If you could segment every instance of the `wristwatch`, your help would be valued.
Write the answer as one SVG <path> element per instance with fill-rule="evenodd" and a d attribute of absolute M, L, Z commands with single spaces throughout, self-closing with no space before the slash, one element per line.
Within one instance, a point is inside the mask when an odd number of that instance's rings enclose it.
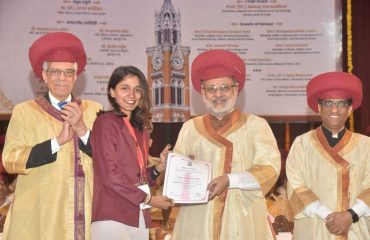
<path fill-rule="evenodd" d="M 359 218 L 355 211 L 350 208 L 346 210 L 351 214 L 352 219 L 352 223 L 355 223 L 359 221 Z"/>

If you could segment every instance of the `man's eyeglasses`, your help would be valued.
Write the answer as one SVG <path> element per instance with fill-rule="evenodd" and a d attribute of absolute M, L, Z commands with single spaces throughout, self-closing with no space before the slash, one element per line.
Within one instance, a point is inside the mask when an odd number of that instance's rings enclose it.
<path fill-rule="evenodd" d="M 350 105 L 348 100 L 333 101 L 331 100 L 319 100 L 319 103 L 324 107 L 328 108 L 332 108 L 334 106 L 337 108 L 345 108 L 349 106 Z"/>
<path fill-rule="evenodd" d="M 75 69 L 68 69 L 62 70 L 54 68 L 50 68 L 52 69 L 48 69 L 45 71 L 51 75 L 49 76 L 58 77 L 61 75 L 62 71 L 64 75 L 66 77 L 73 77 L 75 75 L 76 71 Z"/>
<path fill-rule="evenodd" d="M 214 85 L 208 86 L 202 86 L 202 89 L 208 94 L 216 94 L 219 89 L 221 93 L 226 94 L 230 92 L 232 88 L 239 86 L 235 84 L 234 85 L 230 85 L 222 84 L 218 87 Z"/>

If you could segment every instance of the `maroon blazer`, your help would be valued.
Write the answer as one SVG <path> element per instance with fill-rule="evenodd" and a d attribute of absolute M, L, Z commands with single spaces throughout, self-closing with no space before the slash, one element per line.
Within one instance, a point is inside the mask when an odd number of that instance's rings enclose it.
<path fill-rule="evenodd" d="M 139 221 L 140 203 L 146 198 L 146 193 L 141 190 L 136 186 L 139 182 L 139 175 L 140 169 L 137 160 L 137 154 L 134 140 L 123 120 L 122 117 L 113 112 L 108 112 L 98 116 L 95 120 L 91 134 L 90 141 L 92 148 L 93 157 L 94 181 L 92 215 L 92 221 L 112 220 L 126 224 L 131 226 L 138 227 Z M 146 146 L 149 147 L 149 134 L 147 130 L 141 131 L 135 128 L 137 139 L 140 147 Z M 150 218 L 149 211 L 147 208 L 144 212 L 146 227 L 150 227 Z M 145 163 L 147 161 L 148 149 L 142 149 Z M 148 170 L 147 172 L 148 179 L 150 177 Z"/>

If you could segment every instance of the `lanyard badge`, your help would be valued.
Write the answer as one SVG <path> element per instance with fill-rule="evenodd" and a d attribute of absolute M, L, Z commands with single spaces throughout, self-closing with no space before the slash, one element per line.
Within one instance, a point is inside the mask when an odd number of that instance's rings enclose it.
<path fill-rule="evenodd" d="M 134 141 L 137 154 L 137 160 L 140 170 L 140 176 L 139 185 L 144 185 L 147 183 L 146 172 L 146 165 L 144 161 L 144 157 L 139 144 L 138 143 L 137 138 L 135 134 L 134 130 L 131 124 L 128 119 L 129 118 L 124 117 L 123 119 Z M 144 150 L 146 150 L 146 145 L 144 140 Z"/>

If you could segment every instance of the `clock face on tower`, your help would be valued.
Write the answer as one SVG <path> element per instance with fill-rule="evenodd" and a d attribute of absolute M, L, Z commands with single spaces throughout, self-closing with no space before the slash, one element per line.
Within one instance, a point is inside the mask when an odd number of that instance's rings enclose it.
<path fill-rule="evenodd" d="M 172 66 L 176 69 L 181 69 L 183 67 L 184 61 L 183 57 L 180 55 L 175 55 L 172 59 Z"/>
<path fill-rule="evenodd" d="M 154 69 L 157 70 L 161 69 L 163 61 L 161 54 L 157 54 L 159 53 L 155 54 L 154 53 L 152 60 L 152 64 Z"/>

